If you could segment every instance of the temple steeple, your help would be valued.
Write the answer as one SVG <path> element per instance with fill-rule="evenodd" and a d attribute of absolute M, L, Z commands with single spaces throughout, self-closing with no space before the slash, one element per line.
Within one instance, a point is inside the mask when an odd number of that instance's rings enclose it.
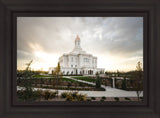
<path fill-rule="evenodd" d="M 76 39 L 75 40 L 75 48 L 77 49 L 81 49 L 80 40 L 79 36 L 77 35 Z"/>
<path fill-rule="evenodd" d="M 80 42 L 81 43 L 80 37 L 77 35 L 77 37 L 75 39 L 75 46 L 71 53 L 74 54 L 81 54 L 79 53 L 83 54 L 81 53 L 85 54 L 86 52 L 82 50 L 81 46 Z"/>

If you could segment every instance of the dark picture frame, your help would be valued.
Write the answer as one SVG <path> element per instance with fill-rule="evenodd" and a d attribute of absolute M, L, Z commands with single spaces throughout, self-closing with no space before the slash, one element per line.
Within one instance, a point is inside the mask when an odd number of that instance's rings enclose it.
<path fill-rule="evenodd" d="M 128 0 L 126 1 L 118 0 L 120 1 L 96 0 L 77 1 L 71 0 L 67 1 L 63 0 L 53 0 L 55 1 L 47 0 L 38 0 L 34 1 L 30 0 L 1 0 L 0 3 L 0 71 L 0 91 L 1 95 L 0 100 L 0 117 L 4 118 L 33 117 L 39 117 L 37 118 L 46 117 L 58 117 L 62 118 L 71 117 L 94 117 L 92 118 L 101 117 L 110 117 L 114 118 L 118 117 L 129 118 L 127 117 L 134 118 L 156 118 L 160 117 L 160 103 L 159 86 L 160 81 L 159 79 L 160 75 L 158 72 L 159 66 L 159 60 L 160 54 L 158 53 L 160 41 L 159 42 L 160 22 L 160 2 L 147 0 L 148 1 L 139 0 L 141 1 L 132 1 Z M 17 52 L 16 31 L 16 16 L 47 16 L 45 17 L 54 16 L 68 16 L 70 17 L 79 16 L 142 16 L 144 19 L 144 56 L 143 54 L 144 62 L 144 79 L 145 77 L 144 86 L 144 102 L 107 102 L 103 103 L 97 102 L 90 103 L 78 102 L 79 103 L 71 102 L 43 102 L 33 103 L 35 102 L 21 103 L 16 101 L 16 84 L 14 80 L 16 79 L 16 65 L 17 57 L 16 50 Z"/>

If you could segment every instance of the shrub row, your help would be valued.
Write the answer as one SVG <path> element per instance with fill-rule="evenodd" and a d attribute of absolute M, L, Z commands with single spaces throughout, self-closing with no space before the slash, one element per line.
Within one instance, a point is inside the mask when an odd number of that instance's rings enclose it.
<path fill-rule="evenodd" d="M 23 101 L 27 101 L 25 100 L 30 101 L 38 100 L 39 98 L 39 100 L 44 98 L 46 100 L 52 99 L 56 97 L 58 94 L 58 92 L 57 91 L 53 92 L 46 90 L 45 91 L 39 90 L 30 92 L 25 90 L 18 90 L 17 93 L 18 98 Z"/>
<path fill-rule="evenodd" d="M 53 89 L 66 90 L 80 90 L 89 91 L 90 90 L 91 92 L 92 89 L 98 91 L 105 91 L 105 89 L 103 88 L 95 88 L 97 89 L 93 88 L 77 88 L 73 87 L 75 88 L 71 87 L 61 87 L 47 86 L 40 86 L 40 88 Z M 35 87 L 39 87 L 37 86 L 35 86 Z M 33 86 L 33 87 L 34 87 L 34 86 Z"/>
<path fill-rule="evenodd" d="M 66 98 L 66 101 L 86 101 L 87 100 L 86 97 L 87 97 L 85 93 L 85 95 L 81 94 L 78 94 L 78 92 L 63 92 L 61 95 L 62 98 Z"/>

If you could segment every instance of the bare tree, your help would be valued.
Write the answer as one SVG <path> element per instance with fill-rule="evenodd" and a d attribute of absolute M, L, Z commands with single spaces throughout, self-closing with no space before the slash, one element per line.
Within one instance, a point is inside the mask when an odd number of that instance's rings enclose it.
<path fill-rule="evenodd" d="M 140 95 L 143 90 L 143 74 L 142 63 L 138 62 L 137 64 L 135 73 L 134 78 L 133 86 L 136 91 L 138 99 L 139 102 Z"/>

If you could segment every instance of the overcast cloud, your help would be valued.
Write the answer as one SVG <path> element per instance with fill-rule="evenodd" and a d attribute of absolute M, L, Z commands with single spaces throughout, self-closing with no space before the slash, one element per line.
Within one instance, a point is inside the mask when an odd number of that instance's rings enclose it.
<path fill-rule="evenodd" d="M 98 57 L 98 66 L 106 69 L 107 70 L 120 70 L 124 71 L 133 70 L 135 67 L 137 62 L 140 61 L 143 63 L 143 17 L 18 17 L 17 20 L 17 65 L 19 69 L 24 69 L 25 63 L 29 62 L 29 60 L 33 59 L 33 68 L 39 65 L 34 69 L 46 68 L 50 67 L 55 66 L 57 62 L 52 62 L 52 60 L 58 61 L 58 57 L 62 55 L 63 53 L 67 53 L 71 51 L 74 47 L 74 41 L 77 35 L 79 35 L 81 42 L 81 47 L 86 51 Z M 47 58 L 41 57 L 40 54 L 41 51 Z"/>

